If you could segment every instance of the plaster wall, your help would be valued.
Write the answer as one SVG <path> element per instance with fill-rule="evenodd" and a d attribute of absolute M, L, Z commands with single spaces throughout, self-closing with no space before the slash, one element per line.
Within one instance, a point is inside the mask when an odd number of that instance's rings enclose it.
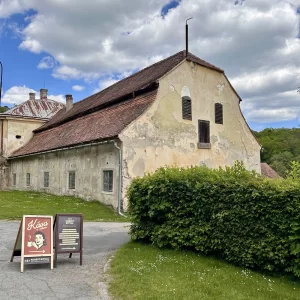
<path fill-rule="evenodd" d="M 3 150 L 3 154 L 6 158 L 15 151 L 29 142 L 33 135 L 32 131 L 40 126 L 45 123 L 45 121 L 39 120 L 26 119 L 12 118 L 7 118 L 4 122 Z M 20 138 L 16 138 L 16 136 L 20 136 Z"/>
<path fill-rule="evenodd" d="M 167 165 L 176 165 L 182 167 L 187 167 L 193 165 L 205 165 L 210 168 L 214 168 L 227 165 L 232 166 L 236 160 L 243 161 L 247 169 L 256 171 L 260 174 L 260 146 L 252 134 L 243 117 L 240 109 L 238 97 L 223 74 L 207 68 L 202 67 L 191 62 L 184 62 L 160 79 L 157 99 L 147 111 L 125 129 L 119 136 L 123 144 L 123 197 L 127 187 L 133 177 L 142 176 L 147 172 L 152 172 L 159 167 Z M 210 121 L 210 149 L 199 149 L 197 145 L 199 140 L 198 133 L 198 120 L 205 120 Z M 192 103 L 192 121 L 182 119 L 182 90 L 185 94 L 188 88 Z M 223 124 L 215 124 L 215 103 L 221 103 L 223 107 Z"/>
<path fill-rule="evenodd" d="M 72 149 L 16 159 L 10 160 L 10 175 L 11 189 L 22 190 L 29 190 L 43 192 L 60 195 L 70 195 L 79 197 L 88 200 L 97 200 L 105 204 L 117 207 L 118 181 L 118 153 L 115 147 L 110 143 L 105 145 L 98 145 L 88 146 L 76 149 Z M 114 179 L 112 192 L 103 192 L 103 170 L 113 170 Z M 69 171 L 75 171 L 75 189 L 69 189 Z M 49 188 L 44 188 L 44 172 L 49 172 Z M 31 183 L 29 187 L 26 186 L 26 173 L 30 173 Z M 13 187 L 13 174 L 16 173 L 16 185 Z"/>

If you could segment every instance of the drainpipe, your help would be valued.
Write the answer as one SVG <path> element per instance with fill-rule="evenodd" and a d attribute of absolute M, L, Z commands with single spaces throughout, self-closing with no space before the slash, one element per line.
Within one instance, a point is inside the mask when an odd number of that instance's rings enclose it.
<path fill-rule="evenodd" d="M 3 157 L 4 155 L 3 147 L 4 133 L 4 127 L 3 129 L 4 125 L 4 121 L 5 120 L 1 119 L 1 140 L 0 142 L 1 146 L 0 151 L 1 151 L 0 153 Z"/>
<path fill-rule="evenodd" d="M 119 154 L 119 175 L 118 198 L 118 214 L 124 217 L 127 217 L 121 212 L 121 208 L 122 192 L 122 159 L 122 152 L 120 146 L 119 148 L 116 141 L 114 141 L 114 145 L 116 149 L 117 147 Z"/>

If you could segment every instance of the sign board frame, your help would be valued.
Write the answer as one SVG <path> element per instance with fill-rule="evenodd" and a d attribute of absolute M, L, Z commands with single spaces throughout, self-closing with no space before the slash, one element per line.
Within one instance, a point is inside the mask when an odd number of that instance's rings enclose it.
<path fill-rule="evenodd" d="M 17 256 L 21 256 L 22 250 L 22 219 L 19 226 L 19 228 L 16 240 L 14 246 L 12 254 L 10 261 L 11 262 L 13 262 L 14 257 Z"/>
<path fill-rule="evenodd" d="M 57 266 L 57 254 L 64 254 L 69 253 L 69 258 L 71 258 L 73 253 L 80 253 L 80 265 L 82 265 L 82 261 L 83 229 L 83 214 L 56 214 L 54 221 L 54 225 L 55 243 L 55 251 L 54 256 L 55 266 Z"/>
<path fill-rule="evenodd" d="M 21 272 L 25 271 L 24 270 L 24 264 L 33 264 L 50 263 L 51 271 L 53 268 L 53 216 L 37 215 L 23 215 L 22 223 L 22 236 L 21 259 Z M 31 240 L 33 234 L 36 236 L 34 241 Z M 18 240 L 20 231 L 19 231 L 16 243 L 16 245 Z"/>

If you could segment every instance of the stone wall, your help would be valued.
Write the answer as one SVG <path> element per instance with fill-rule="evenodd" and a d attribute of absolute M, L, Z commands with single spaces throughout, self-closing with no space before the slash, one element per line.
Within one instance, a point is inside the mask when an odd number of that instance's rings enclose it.
<path fill-rule="evenodd" d="M 9 168 L 7 160 L 4 157 L 0 156 L 0 190 L 3 190 L 8 189 L 9 183 Z"/>
<path fill-rule="evenodd" d="M 54 152 L 10 160 L 10 177 L 12 180 L 14 172 L 16 175 L 16 185 L 11 181 L 10 188 L 18 190 L 27 190 L 43 192 L 60 195 L 70 195 L 79 197 L 88 200 L 97 200 L 103 203 L 117 208 L 118 184 L 118 152 L 112 143 L 108 144 L 88 146 L 80 148 Z M 113 192 L 103 192 L 103 170 L 113 170 Z M 75 189 L 69 189 L 69 171 L 75 171 Z M 44 176 L 45 172 L 49 172 L 49 187 L 44 187 Z M 30 185 L 27 187 L 26 177 L 26 173 L 30 174 Z"/>

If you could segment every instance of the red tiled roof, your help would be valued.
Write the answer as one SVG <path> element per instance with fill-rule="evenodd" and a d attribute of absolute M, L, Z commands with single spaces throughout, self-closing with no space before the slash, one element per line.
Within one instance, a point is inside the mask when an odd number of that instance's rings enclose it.
<path fill-rule="evenodd" d="M 39 100 L 33 99 L 35 100 L 28 100 L 10 109 L 5 112 L 0 114 L 0 117 L 3 116 L 29 117 L 43 119 L 49 119 L 55 115 L 58 111 L 65 107 L 65 105 L 56 101 L 49 99 L 45 99 Z"/>
<path fill-rule="evenodd" d="M 273 178 L 280 178 L 280 177 L 273 168 L 272 168 L 266 163 L 261 163 L 261 173 L 264 177 Z"/>
<path fill-rule="evenodd" d="M 35 130 L 35 132 L 39 132 L 80 116 L 99 108 L 103 105 L 125 96 L 142 89 L 156 82 L 160 78 L 175 67 L 181 62 L 185 60 L 192 61 L 200 65 L 223 73 L 223 70 L 205 61 L 190 53 L 185 58 L 185 51 L 181 51 L 138 72 L 132 75 L 89 97 L 79 102 L 75 103 L 73 107 L 67 112 L 58 114 L 47 123 Z"/>
<path fill-rule="evenodd" d="M 30 142 L 12 154 L 11 158 L 45 151 L 63 148 L 79 144 L 91 142 L 108 138 L 116 137 L 123 129 L 144 112 L 155 99 L 156 98 L 157 90 L 151 92 L 112 106 L 84 116 L 50 129 L 34 134 L 34 136 Z"/>

